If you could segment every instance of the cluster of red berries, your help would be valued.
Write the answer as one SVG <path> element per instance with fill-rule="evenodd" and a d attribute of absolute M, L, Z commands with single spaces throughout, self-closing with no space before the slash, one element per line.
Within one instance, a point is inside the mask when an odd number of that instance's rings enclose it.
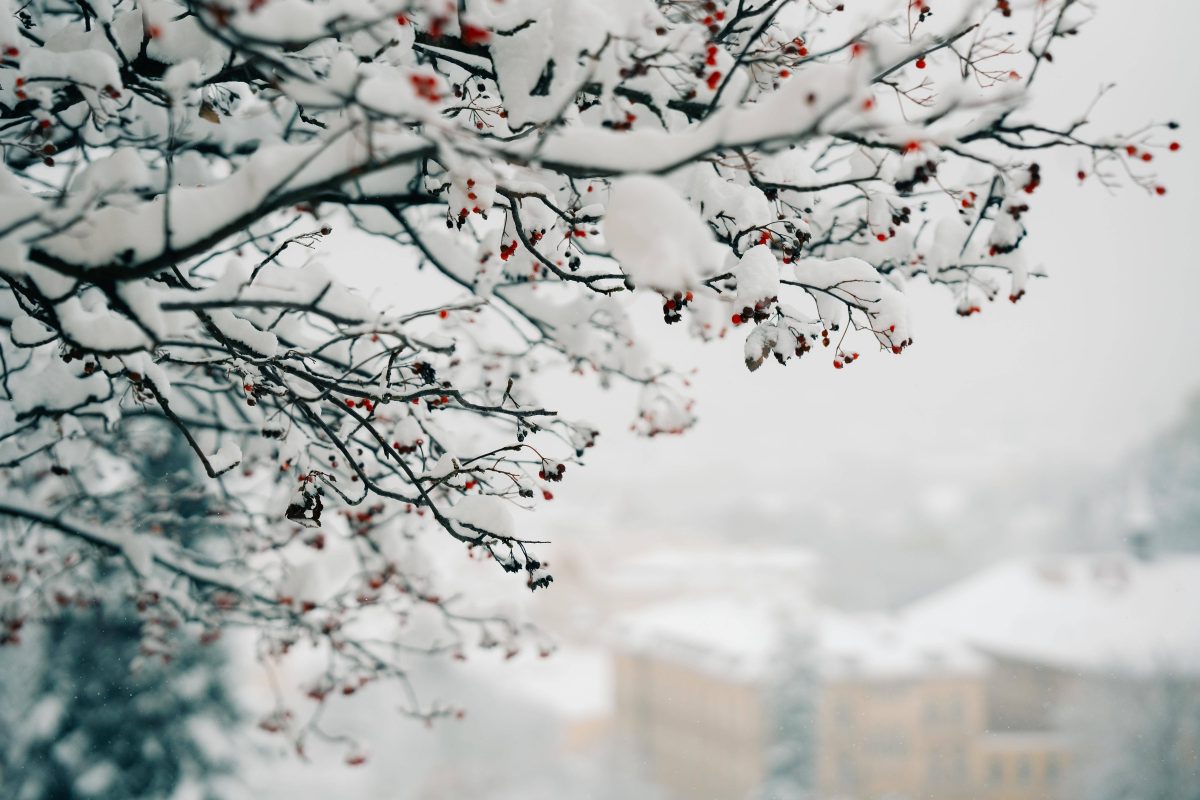
<path fill-rule="evenodd" d="M 259 721 L 258 726 L 260 729 L 270 733 L 277 733 L 285 729 L 290 722 L 293 716 L 292 712 L 287 710 L 272 712 Z"/>
<path fill-rule="evenodd" d="M 784 54 L 802 57 L 808 56 L 808 50 L 802 37 L 796 37 L 782 47 Z"/>
<path fill-rule="evenodd" d="M 1023 190 L 1028 194 L 1032 194 L 1040 185 L 1040 165 L 1034 161 L 1029 168 L 1029 181 L 1024 185 Z"/>
<path fill-rule="evenodd" d="M 621 68 L 618 73 L 620 78 L 624 79 L 632 77 L 639 77 L 648 74 L 648 66 L 642 61 L 636 61 L 633 66 L 626 68 Z"/>
<path fill-rule="evenodd" d="M 859 358 L 859 354 L 855 352 L 850 353 L 840 352 L 838 357 L 834 359 L 833 366 L 837 369 L 841 369 L 846 365 L 848 365 Z"/>
<path fill-rule="evenodd" d="M 246 382 L 242 388 L 246 395 L 246 401 L 247 405 L 252 407 L 256 405 L 258 395 L 261 394 L 262 390 L 252 383 Z"/>
<path fill-rule="evenodd" d="M 543 480 L 554 482 L 560 482 L 566 469 L 566 465 L 560 462 L 556 463 L 552 468 L 548 468 L 551 466 L 549 462 L 544 462 L 543 467 L 538 473 L 538 477 Z"/>
<path fill-rule="evenodd" d="M 1149 162 L 1153 160 L 1153 154 L 1147 151 L 1141 151 L 1134 145 L 1130 144 L 1125 147 L 1126 154 L 1131 157 L 1136 157 L 1145 162 Z"/>
<path fill-rule="evenodd" d="M 671 324 L 681 321 L 682 317 L 681 311 L 693 300 L 693 293 L 689 291 L 687 292 L 676 292 L 670 297 L 664 299 L 663 308 L 664 320 L 667 324 Z"/>
<path fill-rule="evenodd" d="M 752 321 L 757 323 L 765 321 L 769 316 L 768 310 L 771 304 L 777 301 L 777 297 L 757 301 L 753 308 L 747 306 L 742 309 L 740 313 L 732 314 L 731 321 L 735 326 Z"/>
<path fill-rule="evenodd" d="M 432 103 L 436 103 L 441 101 L 441 96 L 437 89 L 438 79 L 434 76 L 418 74 L 412 74 L 410 77 L 410 82 L 414 90 L 418 96 Z"/>
<path fill-rule="evenodd" d="M 423 444 L 424 442 L 423 438 L 418 437 L 412 444 L 404 445 L 398 441 L 393 442 L 392 446 L 395 451 L 401 454 L 409 454 L 415 452 L 419 446 Z"/>
<path fill-rule="evenodd" d="M 77 348 L 74 348 L 61 356 L 64 363 L 69 363 L 73 360 L 82 360 L 85 354 Z M 83 365 L 83 371 L 85 375 L 89 376 L 96 372 L 99 367 L 98 363 L 93 361 L 86 361 Z"/>
<path fill-rule="evenodd" d="M 938 165 L 934 160 L 929 160 L 924 163 L 917 165 L 910 179 L 897 181 L 895 185 L 897 192 L 903 195 L 911 194 L 917 185 L 924 184 L 937 175 Z"/>
<path fill-rule="evenodd" d="M 909 338 L 892 344 L 891 349 L 892 353 L 898 355 L 902 353 L 905 348 L 912 345 L 913 340 L 910 336 Z M 894 332 L 895 325 L 889 326 L 889 332 Z"/>
<path fill-rule="evenodd" d="M 376 523 L 376 518 L 384 513 L 385 508 L 382 503 L 377 503 L 362 510 L 354 511 L 345 508 L 339 513 L 345 517 L 350 524 L 355 535 L 366 536 Z"/>
<path fill-rule="evenodd" d="M 456 98 L 462 98 L 467 97 L 470 93 L 470 88 L 466 82 L 460 84 L 456 83 L 451 85 L 453 93 Z M 486 96 L 486 85 L 481 82 L 476 84 L 475 89 L 478 95 Z"/>
<path fill-rule="evenodd" d="M 708 1 L 703 4 L 702 9 L 705 15 L 699 22 L 707 27 L 710 33 L 715 34 L 720 31 L 720 26 L 718 23 L 724 21 L 726 15 L 724 11 L 719 9 L 715 2 Z"/>

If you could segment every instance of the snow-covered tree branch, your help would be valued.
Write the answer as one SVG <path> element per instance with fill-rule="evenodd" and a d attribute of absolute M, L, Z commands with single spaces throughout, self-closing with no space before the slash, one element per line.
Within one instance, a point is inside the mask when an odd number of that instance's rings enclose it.
<path fill-rule="evenodd" d="M 1169 123 L 1121 131 L 1092 131 L 1088 101 L 1052 120 L 1033 120 L 1022 111 L 1031 86 L 1092 11 L 1082 0 L 844 4 L 821 0 L 459 0 L 41 0 L 26 5 L 0 0 L 0 467 L 0 642 L 19 642 L 22 623 L 88 597 L 89 576 L 101 564 L 126 569 L 138 612 L 210 639 L 230 624 L 258 628 L 271 658 L 306 640 L 329 647 L 329 671 L 308 693 L 317 701 L 383 677 L 404 678 L 411 653 L 458 655 L 469 645 L 547 647 L 535 631 L 441 593 L 413 553 L 419 537 L 439 534 L 540 589 L 552 579 L 516 520 L 520 510 L 545 501 L 596 441 L 597 432 L 534 391 L 534 374 L 559 367 L 640 386 L 637 428 L 646 435 L 683 433 L 694 421 L 685 382 L 653 357 L 653 342 L 635 334 L 630 294 L 660 294 L 664 319 L 703 339 L 743 335 L 748 368 L 828 349 L 821 366 L 847 367 L 872 350 L 898 357 L 914 342 L 903 290 L 915 278 L 943 284 L 961 316 L 1000 296 L 1016 302 L 1027 290 L 1026 237 L 1042 180 L 1123 183 L 1162 195 L 1152 159 L 1175 148 Z M 380 308 L 346 283 L 322 249 L 351 229 L 393 242 L 397 284 L 428 267 L 457 299 Z M 183 498 L 157 498 L 129 465 L 163 436 L 186 443 L 197 465 L 190 492 L 205 498 L 219 534 L 199 543 L 165 533 Z M 1079 174 L 1047 176 L 1035 158 L 1052 147 L 1078 151 Z M 271 724 L 302 742 L 307 727 L 282 711 Z M 454 712 L 413 697 L 408 711 L 425 718 Z"/>

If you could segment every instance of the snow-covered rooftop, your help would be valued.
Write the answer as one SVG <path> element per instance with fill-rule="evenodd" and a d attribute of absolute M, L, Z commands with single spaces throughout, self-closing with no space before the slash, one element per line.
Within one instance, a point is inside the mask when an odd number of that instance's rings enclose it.
<path fill-rule="evenodd" d="M 618 631 L 622 647 L 734 680 L 754 680 L 766 676 L 777 653 L 781 635 L 789 624 L 814 636 L 816 666 L 826 675 L 848 678 L 898 679 L 949 673 L 974 673 L 985 667 L 985 659 L 955 637 L 916 628 L 893 614 L 854 614 L 814 609 L 799 599 L 788 605 L 757 598 L 716 597 L 704 600 L 685 600 L 652 607 L 626 616 Z"/>
<path fill-rule="evenodd" d="M 988 661 L 959 637 L 913 624 L 908 620 L 893 614 L 850 614 L 828 611 L 821 614 L 817 628 L 818 658 L 821 671 L 825 676 L 850 679 L 895 680 L 958 674 L 972 674 L 983 672 Z"/>
<path fill-rule="evenodd" d="M 795 625 L 813 632 L 819 667 L 826 676 L 888 680 L 944 674 L 970 674 L 985 670 L 989 656 L 1019 658 L 1076 670 L 1121 670 L 1143 673 L 1164 669 L 1200 674 L 1200 556 L 1173 556 L 1144 561 L 1120 554 L 1028 558 L 1004 562 L 937 592 L 895 613 L 847 613 L 813 608 L 800 588 L 789 595 L 766 592 L 756 596 L 733 592 L 703 597 L 686 597 L 625 614 L 615 632 L 619 646 L 736 680 L 761 678 L 770 667 L 783 625 Z"/>
<path fill-rule="evenodd" d="M 1122 670 L 1143 673 L 1160 670 L 1200 673 L 1200 555 L 1166 556 L 1146 561 L 1122 554 L 1030 558 L 1004 562 L 916 602 L 903 611 L 909 625 L 957 637 L 985 652 L 1083 670 Z"/>
<path fill-rule="evenodd" d="M 770 661 L 784 613 L 779 605 L 760 598 L 711 597 L 706 599 L 695 598 L 660 604 L 628 614 L 618 624 L 616 634 L 618 647 L 642 653 L 651 653 L 660 658 L 734 680 L 749 679 L 761 675 Z"/>

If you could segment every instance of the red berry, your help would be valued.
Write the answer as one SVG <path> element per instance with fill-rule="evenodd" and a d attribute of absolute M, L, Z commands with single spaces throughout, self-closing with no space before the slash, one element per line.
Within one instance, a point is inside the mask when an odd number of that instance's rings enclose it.
<path fill-rule="evenodd" d="M 916 68 L 921 69 L 926 69 L 926 61 L 922 58 L 918 58 L 915 63 Z"/>
<path fill-rule="evenodd" d="M 834 360 L 833 362 L 833 366 L 837 369 L 842 369 L 843 365 L 842 361 L 838 360 Z"/>
<path fill-rule="evenodd" d="M 736 326 L 741 324 L 743 320 L 740 315 L 735 313 L 731 318 L 732 324 Z"/>
<path fill-rule="evenodd" d="M 438 312 L 441 319 L 446 319 L 448 316 L 448 311 L 444 309 Z"/>
<path fill-rule="evenodd" d="M 1170 142 L 1169 149 L 1174 152 L 1179 150 L 1181 146 L 1179 142 Z"/>
<path fill-rule="evenodd" d="M 1141 155 L 1141 159 L 1145 162 L 1151 161 L 1153 157 L 1151 153 L 1147 152 Z"/>
<path fill-rule="evenodd" d="M 484 28 L 470 24 L 462 25 L 462 39 L 468 44 L 481 44 L 487 42 L 490 37 L 490 31 Z"/>
<path fill-rule="evenodd" d="M 1166 188 L 1160 185 L 1155 187 L 1156 194 L 1161 196 L 1166 194 Z"/>

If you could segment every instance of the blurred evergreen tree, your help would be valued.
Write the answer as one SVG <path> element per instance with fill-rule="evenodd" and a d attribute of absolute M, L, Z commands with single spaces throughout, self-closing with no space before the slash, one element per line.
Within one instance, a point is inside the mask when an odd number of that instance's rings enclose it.
<path fill-rule="evenodd" d="M 782 621 L 772 664 L 773 677 L 768 686 L 764 705 L 771 713 L 770 739 L 767 755 L 767 773 L 760 795 L 763 800 L 804 800 L 815 796 L 816 772 L 818 678 L 815 663 L 815 652 L 811 634 L 790 618 Z"/>
<path fill-rule="evenodd" d="M 223 799 L 217 784 L 233 767 L 227 735 L 240 716 L 223 680 L 224 651 L 173 620 L 170 614 L 135 615 L 127 596 L 138 591 L 126 578 L 127 571 L 102 567 L 94 573 L 92 594 L 82 602 L 71 602 L 40 625 L 27 626 L 24 644 L 0 650 L 0 796 L 8 800 L 141 800 L 178 797 Z M 103 514 L 114 520 L 150 520 L 163 535 L 196 541 L 216 530 L 211 499 L 200 493 L 190 451 L 179 436 L 150 423 L 131 431 L 128 446 L 140 450 L 134 477 L 144 490 L 129 493 L 125 481 L 101 495 Z M 149 508 L 129 508 L 136 497 Z"/>

